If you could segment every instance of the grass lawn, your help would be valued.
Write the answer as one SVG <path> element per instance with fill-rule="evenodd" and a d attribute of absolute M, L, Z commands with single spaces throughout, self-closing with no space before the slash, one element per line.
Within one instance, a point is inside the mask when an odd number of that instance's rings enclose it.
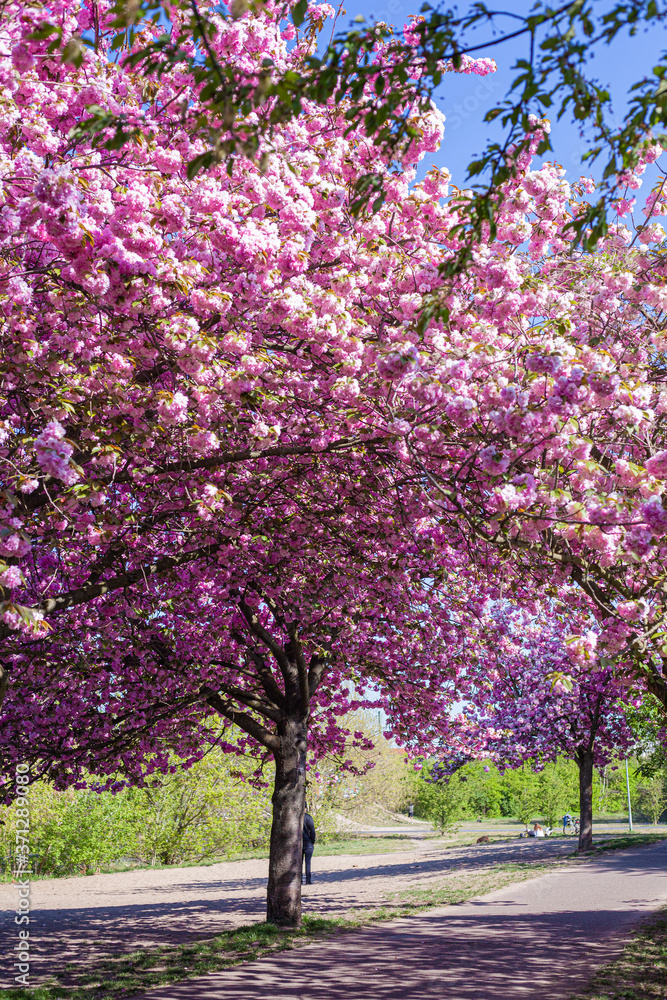
<path fill-rule="evenodd" d="M 653 843 L 666 839 L 665 831 L 658 833 L 612 833 L 594 834 L 594 846 L 593 851 L 603 851 L 619 849 L 626 847 Z M 478 839 L 470 834 L 462 834 L 455 837 L 444 837 L 437 835 L 426 836 L 431 846 L 444 849 L 475 845 Z M 571 845 L 572 850 L 576 851 L 578 840 L 576 836 L 556 831 L 548 838 L 550 842 L 557 840 Z M 500 843 L 518 839 L 518 834 L 509 834 L 500 832 L 488 834 L 490 843 Z"/>
<path fill-rule="evenodd" d="M 632 939 L 625 948 L 620 958 L 598 971 L 586 989 L 571 1000 L 656 1000 L 667 996 L 667 910 L 661 910 L 657 915 L 649 919 L 633 932 Z"/>
<path fill-rule="evenodd" d="M 657 834 L 647 833 L 641 834 L 621 834 L 605 835 L 604 840 L 596 843 L 591 851 L 586 853 L 589 855 L 638 846 L 645 844 L 652 844 L 666 839 L 664 833 Z"/>
<path fill-rule="evenodd" d="M 410 851 L 413 847 L 413 843 L 407 835 L 396 834 L 387 836 L 355 837 L 320 843 L 319 840 L 316 846 L 316 853 L 318 857 L 346 854 L 354 855 L 365 854 L 387 853 L 401 851 Z"/>

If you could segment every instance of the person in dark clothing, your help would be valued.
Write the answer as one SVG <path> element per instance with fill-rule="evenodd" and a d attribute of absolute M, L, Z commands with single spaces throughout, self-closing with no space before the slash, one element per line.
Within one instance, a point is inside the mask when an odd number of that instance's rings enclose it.
<path fill-rule="evenodd" d="M 308 885 L 312 884 L 311 867 L 311 862 L 316 839 L 316 835 L 314 821 L 311 815 L 306 811 L 304 816 L 303 831 L 303 844 L 302 863 L 305 859 L 305 884 Z"/>

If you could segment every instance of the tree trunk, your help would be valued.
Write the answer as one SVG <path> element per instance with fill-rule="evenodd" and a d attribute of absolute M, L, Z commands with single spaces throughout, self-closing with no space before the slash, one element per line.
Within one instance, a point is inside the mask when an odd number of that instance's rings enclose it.
<path fill-rule="evenodd" d="M 267 922 L 282 927 L 296 928 L 301 924 L 301 881 L 303 825 L 305 802 L 305 773 L 307 738 L 307 723 L 300 718 L 286 718 L 279 726 L 280 749 L 275 754 L 275 783 L 272 801 L 273 806 L 267 894 Z"/>
<path fill-rule="evenodd" d="M 578 849 L 582 851 L 592 849 L 593 823 L 593 751 L 581 749 L 577 752 L 576 759 L 579 770 L 580 814 L 580 828 Z"/>

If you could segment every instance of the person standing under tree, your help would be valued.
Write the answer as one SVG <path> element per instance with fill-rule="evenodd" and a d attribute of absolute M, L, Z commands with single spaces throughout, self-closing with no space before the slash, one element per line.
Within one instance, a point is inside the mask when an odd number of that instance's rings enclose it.
<path fill-rule="evenodd" d="M 303 849 L 302 860 L 305 859 L 305 884 L 308 885 L 312 884 L 311 863 L 313 853 L 316 839 L 316 835 L 313 817 L 308 813 L 306 805 L 306 811 L 304 816 L 303 831 Z"/>

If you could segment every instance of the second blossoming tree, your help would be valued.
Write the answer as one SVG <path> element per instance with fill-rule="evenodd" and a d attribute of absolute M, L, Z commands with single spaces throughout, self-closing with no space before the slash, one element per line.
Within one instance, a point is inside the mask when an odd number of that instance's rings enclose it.
<path fill-rule="evenodd" d="M 628 716 L 628 707 L 637 707 L 647 695 L 639 686 L 630 687 L 623 665 L 598 654 L 598 634 L 590 627 L 579 641 L 572 630 L 581 629 L 586 617 L 577 620 L 570 614 L 558 613 L 553 605 L 533 606 L 529 613 L 506 602 L 496 602 L 478 619 L 480 637 L 475 649 L 461 657 L 457 674 L 457 689 L 465 704 L 457 722 L 458 736 L 449 738 L 464 753 L 492 758 L 500 767 L 516 767 L 528 760 L 536 768 L 562 757 L 576 762 L 579 773 L 580 823 L 579 850 L 587 850 L 592 846 L 593 824 L 593 768 L 629 755 L 636 741 Z"/>

